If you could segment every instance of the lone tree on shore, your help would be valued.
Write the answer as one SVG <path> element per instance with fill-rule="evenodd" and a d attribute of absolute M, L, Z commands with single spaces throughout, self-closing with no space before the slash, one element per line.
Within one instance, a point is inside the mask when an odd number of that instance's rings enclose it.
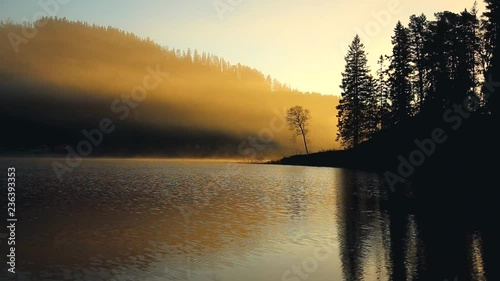
<path fill-rule="evenodd" d="M 311 119 L 310 113 L 308 109 L 305 109 L 301 106 L 295 106 L 287 110 L 287 118 L 286 118 L 289 129 L 293 134 L 292 140 L 295 141 L 298 136 L 302 136 L 305 148 L 306 153 L 309 154 L 307 143 L 307 135 L 309 131 L 308 128 L 309 124 L 309 120 Z"/>

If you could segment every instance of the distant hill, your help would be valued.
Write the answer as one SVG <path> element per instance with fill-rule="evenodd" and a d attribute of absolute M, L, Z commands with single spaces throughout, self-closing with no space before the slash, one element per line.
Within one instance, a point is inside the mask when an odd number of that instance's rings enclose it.
<path fill-rule="evenodd" d="M 239 145 L 250 137 L 260 137 L 269 142 L 269 146 L 252 150 L 260 157 L 270 157 L 299 152 L 302 146 L 290 142 L 290 134 L 275 113 L 300 104 L 311 111 L 311 146 L 313 151 L 335 147 L 337 97 L 296 91 L 252 68 L 238 64 L 231 64 L 219 57 L 194 50 L 175 50 L 111 27 L 104 27 L 54 18 L 45 18 L 34 24 L 45 23 L 32 39 L 23 37 L 23 25 L 6 22 L 0 23 L 0 87 L 1 91 L 0 124 L 4 131 L 0 146 L 0 153 L 44 150 L 52 152 L 65 145 L 74 146 L 84 138 L 81 131 L 99 128 L 99 122 L 104 118 L 110 118 L 117 127 L 113 133 L 105 135 L 103 143 L 94 150 L 94 155 L 136 155 L 253 157 L 247 145 Z M 149 91 L 144 99 L 122 120 L 126 110 L 122 108 L 123 100 L 111 108 L 114 101 L 130 94 L 133 89 L 144 84 L 144 77 L 148 75 L 147 68 L 168 74 L 168 78 Z M 13 38 L 26 38 L 17 46 L 18 53 L 10 42 Z"/>

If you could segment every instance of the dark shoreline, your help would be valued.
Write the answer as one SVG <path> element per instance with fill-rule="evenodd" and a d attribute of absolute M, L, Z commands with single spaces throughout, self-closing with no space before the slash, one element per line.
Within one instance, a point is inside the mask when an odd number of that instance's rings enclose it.
<path fill-rule="evenodd" d="M 411 183 L 417 190 L 419 196 L 426 199 L 439 200 L 448 197 L 462 200 L 472 198 L 487 202 L 497 197 L 497 190 L 491 187 L 496 180 L 495 164 L 500 155 L 494 128 L 497 123 L 493 117 L 478 114 L 463 120 L 463 124 L 458 128 L 454 129 L 438 115 L 433 117 L 416 117 L 392 129 L 380 132 L 371 139 L 354 148 L 346 150 L 320 152 L 307 155 L 296 155 L 269 162 L 269 164 L 346 168 L 381 173 L 386 182 L 392 180 L 395 188 Z"/>

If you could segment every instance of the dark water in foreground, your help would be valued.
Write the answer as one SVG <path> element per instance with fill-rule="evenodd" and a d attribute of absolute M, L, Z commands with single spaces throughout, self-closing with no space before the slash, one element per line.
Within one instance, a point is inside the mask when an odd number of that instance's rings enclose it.
<path fill-rule="evenodd" d="M 16 225 L 16 276 L 9 274 L 4 261 L 7 251 L 5 238 L 1 238 L 2 270 L 0 280 L 183 280 L 218 281 L 382 280 L 498 280 L 499 253 L 491 251 L 488 245 L 495 244 L 498 237 L 485 233 L 480 224 L 468 224 L 475 219 L 462 220 L 460 213 L 450 212 L 444 215 L 416 211 L 407 204 L 391 204 L 381 186 L 382 178 L 374 174 L 339 169 L 197 162 L 183 162 L 152 160 L 86 160 L 60 183 L 52 170 L 50 159 L 0 159 L 0 167 L 6 171 L 7 166 L 16 166 L 16 210 L 18 221 Z M 2 207 L 6 206 L 6 188 L 2 187 Z"/>

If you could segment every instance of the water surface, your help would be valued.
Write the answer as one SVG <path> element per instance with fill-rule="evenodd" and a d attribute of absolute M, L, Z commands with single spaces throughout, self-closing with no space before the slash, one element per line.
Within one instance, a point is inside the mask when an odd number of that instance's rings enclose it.
<path fill-rule="evenodd" d="M 0 159 L 1 167 L 17 166 L 17 275 L 20 280 L 196 280 L 204 281 L 351 280 L 495 280 L 487 277 L 499 273 L 489 269 L 488 256 L 484 254 L 485 238 L 480 229 L 468 228 L 456 223 L 443 222 L 442 229 L 435 229 L 436 222 L 410 208 L 388 203 L 380 175 L 342 169 L 225 163 L 157 160 L 87 159 L 59 182 L 52 169 L 52 159 Z"/>

